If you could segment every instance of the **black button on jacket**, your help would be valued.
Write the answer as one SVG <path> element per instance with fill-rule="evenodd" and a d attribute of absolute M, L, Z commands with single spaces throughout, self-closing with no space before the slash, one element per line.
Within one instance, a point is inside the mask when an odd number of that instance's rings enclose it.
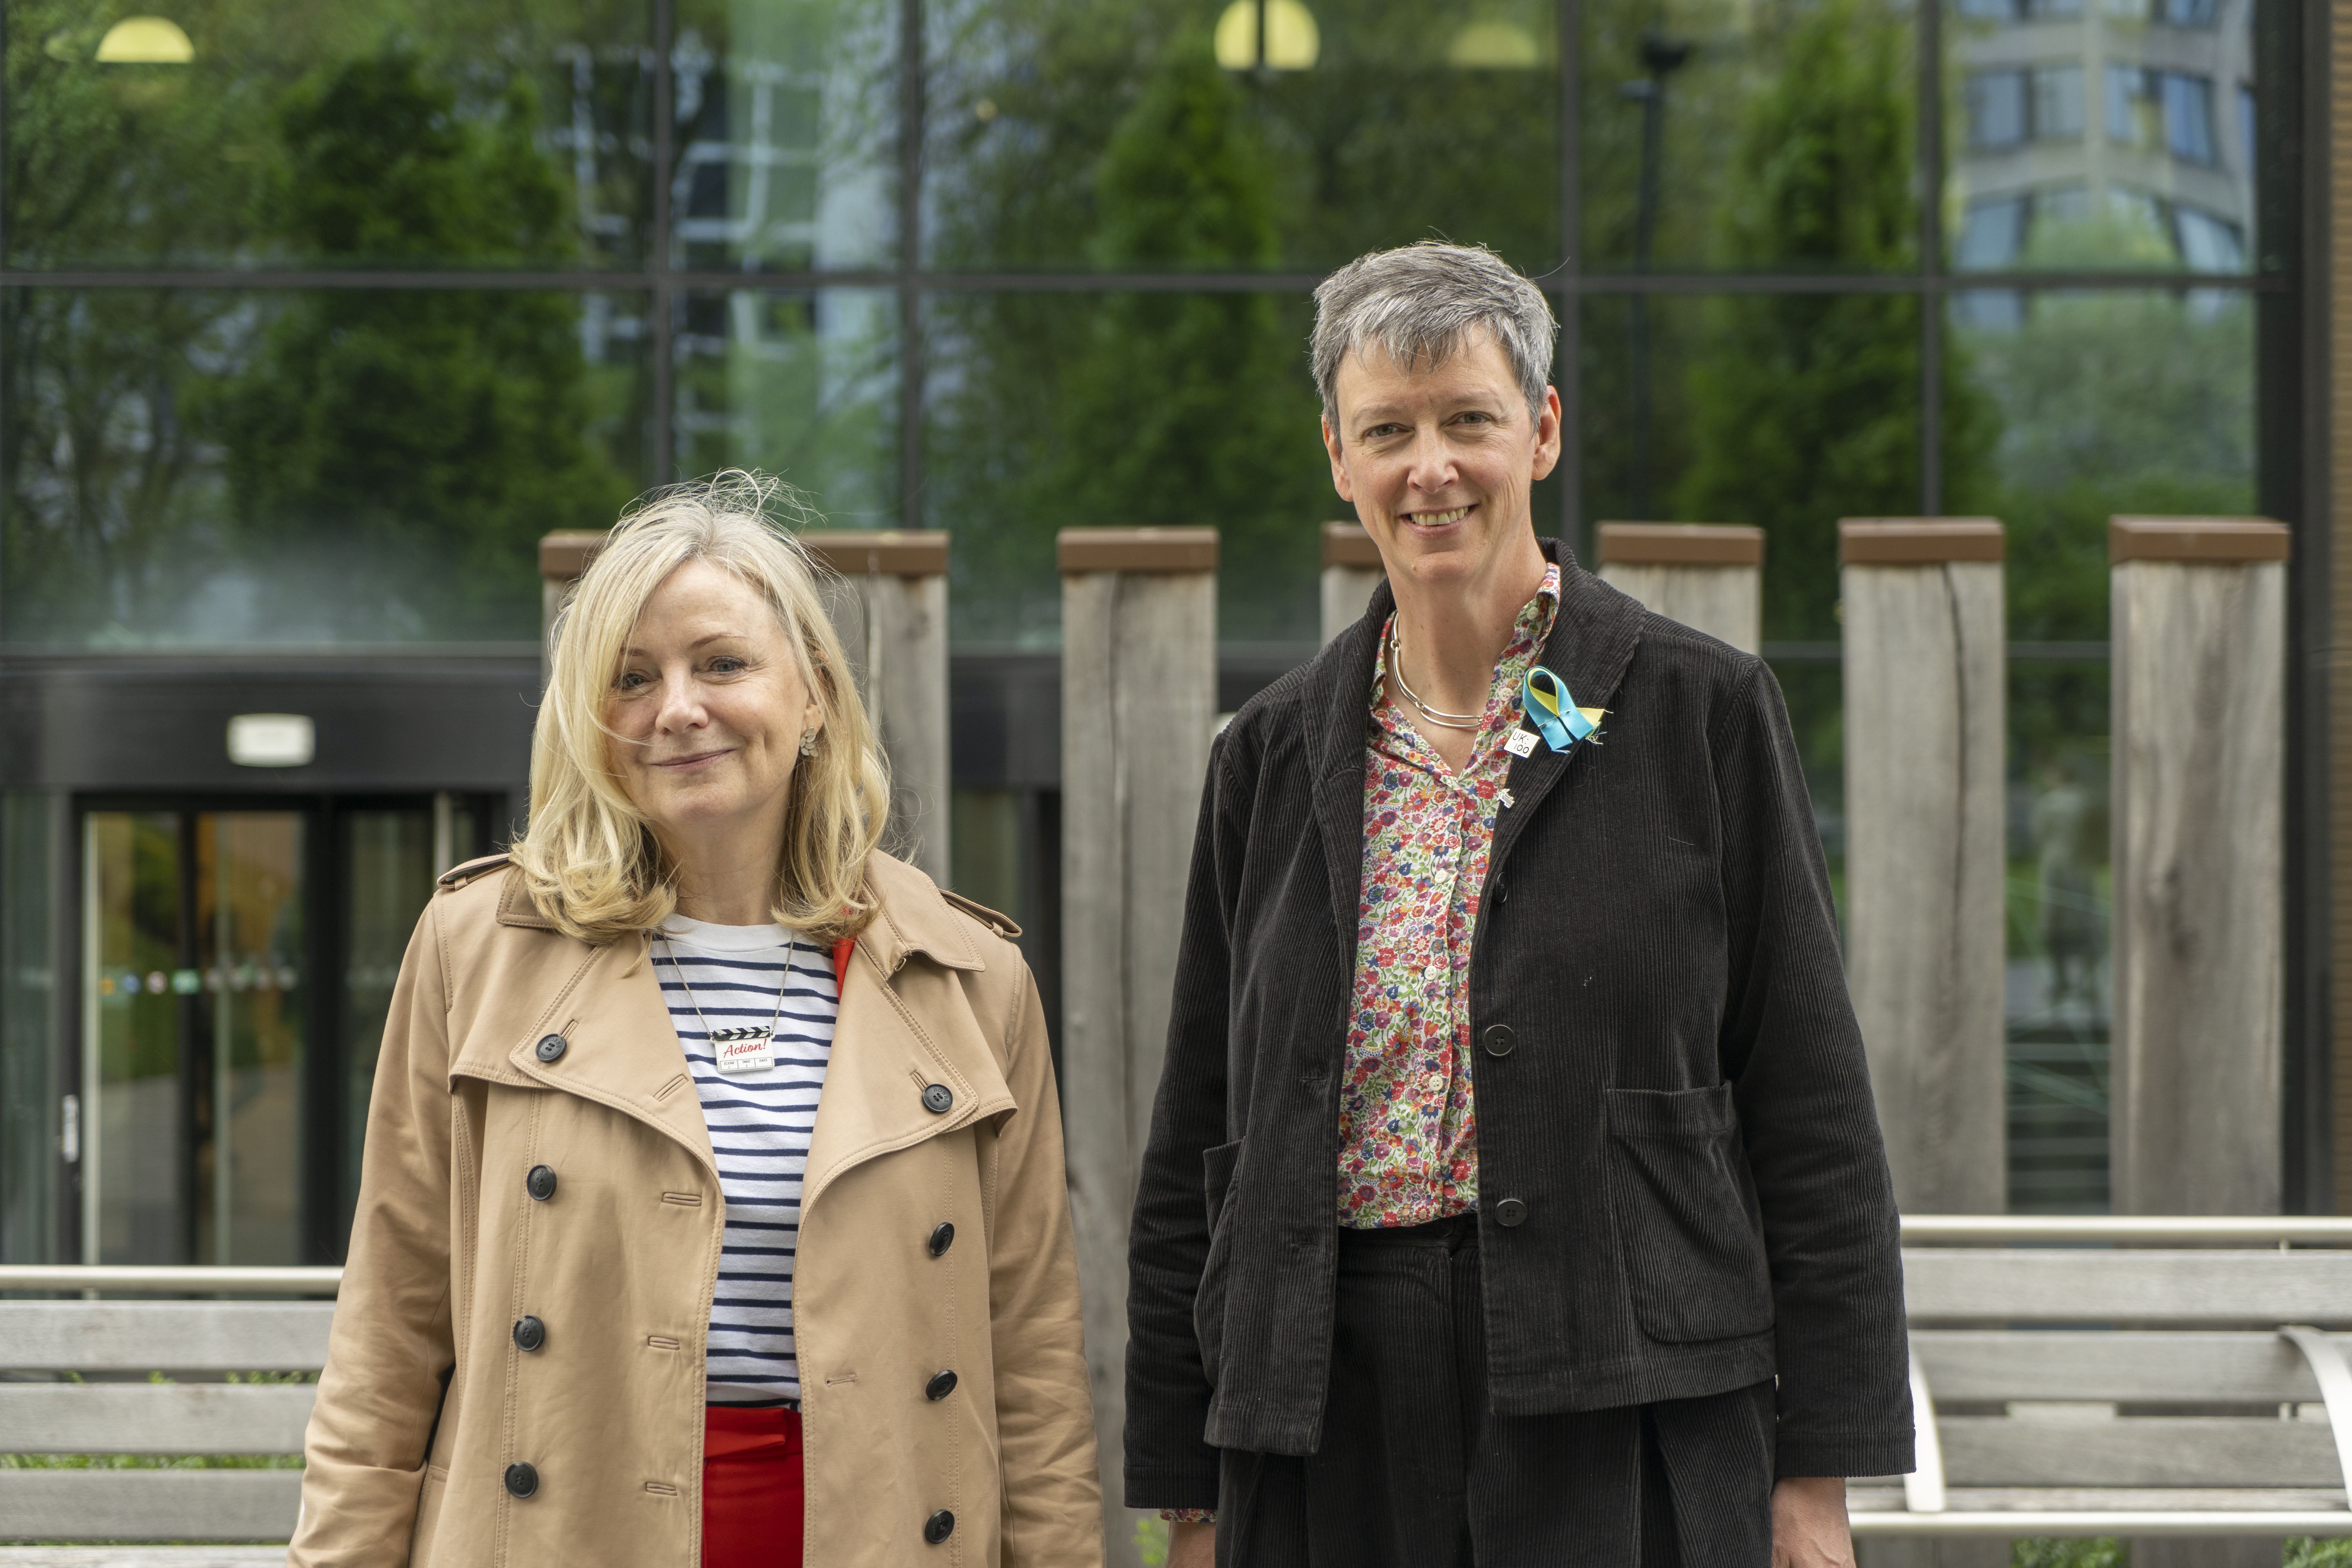
<path fill-rule="evenodd" d="M 1489 887 L 1507 874 L 1513 898 L 1483 903 L 1469 969 L 1470 1024 L 1511 1030 L 1508 1054 L 1472 1051 L 1480 1192 L 1525 1205 L 1517 1226 L 1481 1225 L 1493 1409 L 1505 1416 L 1548 1414 L 1710 1394 L 1780 1376 L 1777 1467 L 1780 1475 L 1876 1476 L 1911 1468 L 1912 1439 L 1896 1215 L 1857 1028 L 1846 994 L 1826 870 L 1781 696 L 1761 661 L 1648 612 L 1543 542 L 1562 567 L 1562 605 L 1542 658 L 1582 704 L 1610 709 L 1600 741 L 1514 761 L 1490 858 Z M 1164 1066 L 1131 1230 L 1125 1500 L 1141 1508 L 1215 1506 L 1220 1447 L 1303 1456 L 1318 1447 L 1333 1326 L 1339 1106 L 1360 885 L 1367 696 L 1391 594 L 1382 584 L 1363 620 L 1245 706 L 1214 743 L 1192 864 Z"/>

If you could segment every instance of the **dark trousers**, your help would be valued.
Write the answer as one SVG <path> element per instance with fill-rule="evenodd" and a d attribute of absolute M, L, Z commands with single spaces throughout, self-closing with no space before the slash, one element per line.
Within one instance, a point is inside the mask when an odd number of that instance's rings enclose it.
<path fill-rule="evenodd" d="M 1475 1215 L 1404 1229 L 1341 1232 L 1331 1378 L 1318 1452 L 1305 1458 L 1227 1450 L 1223 1456 L 1216 1548 L 1220 1568 L 1769 1568 L 1774 1401 L 1771 1383 L 1701 1398 L 1562 1415 L 1503 1418 L 1488 1409 L 1480 1266 Z"/>

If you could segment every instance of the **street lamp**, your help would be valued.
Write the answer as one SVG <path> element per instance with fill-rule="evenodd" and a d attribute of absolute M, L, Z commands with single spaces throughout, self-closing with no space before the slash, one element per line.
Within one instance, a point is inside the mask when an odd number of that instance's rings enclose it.
<path fill-rule="evenodd" d="M 1696 47 L 1691 41 L 1668 38 L 1654 26 L 1643 33 L 1639 52 L 1646 77 L 1620 86 L 1620 98 L 1642 105 L 1643 131 L 1634 241 L 1633 268 L 1638 274 L 1649 271 L 1654 247 L 1663 150 L 1663 123 L 1668 76 L 1688 63 Z M 1646 293 L 1635 292 L 1630 301 L 1629 344 L 1632 419 L 1633 513 L 1641 520 L 1653 518 L 1651 435 L 1652 410 Z"/>

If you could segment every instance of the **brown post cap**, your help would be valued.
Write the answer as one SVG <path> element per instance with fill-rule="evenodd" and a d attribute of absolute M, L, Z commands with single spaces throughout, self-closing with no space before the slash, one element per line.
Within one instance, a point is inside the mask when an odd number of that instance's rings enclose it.
<path fill-rule="evenodd" d="M 1840 521 L 1841 564 L 1921 565 L 1959 562 L 2000 563 L 2004 557 L 2005 534 L 2000 521 L 1990 518 L 1875 518 Z"/>
<path fill-rule="evenodd" d="M 2111 564 L 2139 561 L 2238 563 L 2289 560 L 2292 536 L 2288 526 L 2268 519 L 2174 516 L 2112 516 L 2109 521 L 2108 540 Z"/>
<path fill-rule="evenodd" d="M 572 582 L 582 576 L 607 537 L 604 531 L 558 531 L 543 535 L 539 545 L 539 569 L 542 577 L 559 582 Z"/>
<path fill-rule="evenodd" d="M 1219 535 L 1214 528 L 1066 528 L 1057 534 L 1058 570 L 1065 574 L 1103 572 L 1171 573 L 1213 572 L 1217 568 Z"/>
<path fill-rule="evenodd" d="M 1326 568 L 1338 567 L 1381 569 L 1383 563 L 1377 545 L 1358 521 L 1327 521 L 1321 527 L 1321 565 Z"/>
<path fill-rule="evenodd" d="M 913 577 L 945 574 L 948 568 L 950 534 L 943 530 L 866 531 L 814 530 L 798 533 L 798 541 L 812 558 L 834 573 L 845 576 L 875 574 Z"/>
<path fill-rule="evenodd" d="M 1598 526 L 1598 555 L 1601 563 L 1718 566 L 1761 566 L 1765 550 L 1765 531 L 1754 526 L 1653 522 L 1602 521 Z"/>

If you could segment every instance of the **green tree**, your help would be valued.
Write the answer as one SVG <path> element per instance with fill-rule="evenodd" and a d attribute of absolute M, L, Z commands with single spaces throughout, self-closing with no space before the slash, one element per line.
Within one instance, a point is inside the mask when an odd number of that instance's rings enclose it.
<path fill-rule="evenodd" d="M 1128 292 L 1074 302 L 1004 296 L 971 302 L 962 322 L 980 352 L 949 412 L 957 515 L 973 510 L 1003 520 L 976 541 L 963 569 L 993 577 L 1050 581 L 1051 536 L 1066 523 L 1219 527 L 1223 540 L 1223 605 L 1227 634 L 1297 637 L 1301 615 L 1310 617 L 1316 517 L 1333 505 L 1317 437 L 1317 403 L 1302 361 L 1303 319 L 1270 293 Z M 1114 131 L 1096 164 L 1090 258 L 1105 268 L 1202 269 L 1265 267 L 1276 254 L 1274 177 L 1236 84 L 1214 66 L 1202 38 L 1170 50 Z M 1007 409 L 1034 410 L 1036 417 L 1004 418 Z"/>
<path fill-rule="evenodd" d="M 1841 516 L 1916 514 L 1920 493 L 1919 300 L 1911 295 L 1858 294 L 1729 296 L 1710 307 L 1706 345 L 1693 367 L 1689 393 L 1695 458 L 1677 492 L 1682 517 L 1763 526 L 1769 537 L 1764 595 L 1767 637 L 1813 639 L 1836 636 L 1836 524 Z M 1790 21 L 1772 81 L 1751 100 L 1733 159 L 1735 193 L 1723 222 L 1722 261 L 1733 268 L 1780 266 L 1823 270 L 1894 271 L 1915 266 L 1916 228 L 1911 106 L 1903 88 L 1906 15 L 1887 0 L 1822 0 Z M 1992 409 L 1955 353 L 1946 354 L 1942 374 L 1944 492 L 1948 511 L 1983 505 L 1997 429 Z"/>
<path fill-rule="evenodd" d="M 293 299 L 268 322 L 244 369 L 199 405 L 204 422 L 226 448 L 226 484 L 246 544 L 297 567 L 364 562 L 380 574 L 381 605 L 354 607 L 376 635 L 501 636 L 530 624 L 536 589 L 531 545 L 543 531 L 607 522 L 633 487 L 589 437 L 594 405 L 577 334 L 578 302 L 560 293 L 440 289 L 406 292 L 327 290 Z M 289 95 L 278 116 L 286 161 L 272 207 L 300 249 L 335 262 L 428 266 L 464 248 L 491 265 L 544 255 L 569 238 L 568 192 L 530 140 L 540 116 L 530 82 L 512 79 L 499 116 L 458 116 L 454 89 L 428 76 L 416 54 L 395 46 L 321 74 Z"/>

